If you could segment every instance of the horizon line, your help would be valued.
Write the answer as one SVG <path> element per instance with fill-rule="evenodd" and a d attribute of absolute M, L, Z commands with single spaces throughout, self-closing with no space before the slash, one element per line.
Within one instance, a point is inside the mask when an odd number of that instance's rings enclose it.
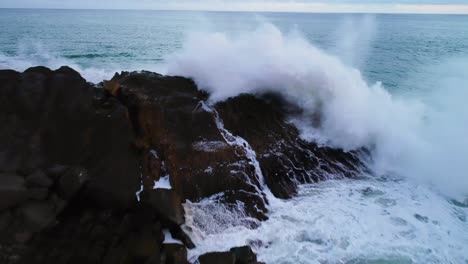
<path fill-rule="evenodd" d="M 372 12 L 364 10 L 361 11 L 357 10 L 348 11 L 344 10 L 282 10 L 263 10 L 259 9 L 254 10 L 248 9 L 243 10 L 239 9 L 222 9 L 212 8 L 208 9 L 198 8 L 118 8 L 87 8 L 51 7 L 0 7 L 0 9 L 21 10 L 67 10 L 112 11 L 160 11 L 175 12 L 179 11 L 184 12 L 230 12 L 234 13 L 236 12 L 259 13 L 288 13 L 333 14 L 384 14 L 407 15 L 468 15 L 468 5 L 462 5 L 467 9 L 459 12 L 424 12 L 422 9 L 418 12 L 404 11 L 402 10 L 398 12 L 386 11 L 372 11 Z M 446 5 L 436 5 L 439 6 L 455 6 L 448 4 Z M 430 6 L 436 6 L 435 4 Z"/>

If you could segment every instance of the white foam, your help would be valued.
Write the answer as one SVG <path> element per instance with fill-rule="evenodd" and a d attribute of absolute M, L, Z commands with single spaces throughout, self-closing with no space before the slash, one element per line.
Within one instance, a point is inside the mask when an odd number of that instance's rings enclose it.
<path fill-rule="evenodd" d="M 167 175 L 163 177 L 162 177 L 157 181 L 154 182 L 153 190 L 154 189 L 172 189 L 172 187 L 170 183 L 170 177 L 171 176 Z"/>
<path fill-rule="evenodd" d="M 172 235 L 168 229 L 163 229 L 164 239 L 163 244 L 183 244 L 180 240 L 173 238 Z"/>
<path fill-rule="evenodd" d="M 271 24 L 262 24 L 256 30 L 243 32 L 237 35 L 228 35 L 222 32 L 200 32 L 191 34 L 180 52 L 168 57 L 168 73 L 192 77 L 201 88 L 208 90 L 211 94 L 210 100 L 217 101 L 243 93 L 259 93 L 267 90 L 280 93 L 288 100 L 302 107 L 306 112 L 293 120 L 300 130 L 304 139 L 347 150 L 353 150 L 364 147 L 372 151 L 374 169 L 377 174 L 397 173 L 412 178 L 423 179 L 427 182 L 442 186 L 450 186 L 448 193 L 461 192 L 468 193 L 468 163 L 460 161 L 467 157 L 468 143 L 457 131 L 467 134 L 468 128 L 468 116 L 462 103 L 457 110 L 448 103 L 442 111 L 433 111 L 433 105 L 426 102 L 422 96 L 414 96 L 391 94 L 380 83 L 368 84 L 364 79 L 359 70 L 342 63 L 340 59 L 327 53 L 311 44 L 299 32 L 284 33 Z M 466 98 L 466 74 L 462 68 L 452 70 L 459 72 L 459 78 L 455 83 L 443 84 L 459 86 L 449 98 Z M 452 120 L 459 117 L 459 123 L 450 122 L 450 131 L 442 127 L 444 120 Z M 448 159 L 455 150 L 456 167 L 450 161 L 443 163 L 439 161 Z M 426 166 L 428 159 L 439 167 L 435 170 Z M 312 121 L 318 112 L 321 121 L 318 127 Z M 436 83 L 440 79 L 440 75 L 433 75 Z"/>
<path fill-rule="evenodd" d="M 252 244 L 261 261 L 268 263 L 367 263 L 372 260 L 394 260 L 390 263 L 464 263 L 468 258 L 466 247 L 468 240 L 467 208 L 455 206 L 434 190 L 406 181 L 368 180 L 357 180 L 328 181 L 315 185 L 302 186 L 297 197 L 289 201 L 275 203 L 270 209 L 269 219 L 261 224 L 258 229 L 253 229 L 235 220 L 244 217 L 236 212 L 223 210 L 222 206 L 214 203 L 186 204 L 186 210 L 190 234 L 197 247 L 189 252 L 191 258 L 209 251 L 227 250 L 232 247 Z M 218 212 L 218 217 L 209 216 L 211 212 Z"/>

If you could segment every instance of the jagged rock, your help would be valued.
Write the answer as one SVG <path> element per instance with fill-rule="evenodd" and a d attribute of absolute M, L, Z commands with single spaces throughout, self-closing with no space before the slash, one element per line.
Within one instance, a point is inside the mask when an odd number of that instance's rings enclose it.
<path fill-rule="evenodd" d="M 12 213 L 9 211 L 5 211 L 0 213 L 0 231 L 6 229 L 11 222 L 13 218 Z"/>
<path fill-rule="evenodd" d="M 152 150 L 157 150 L 158 157 L 165 164 L 170 176 L 170 182 L 174 190 L 184 199 L 195 201 L 228 191 L 235 192 L 257 194 L 250 197 L 241 197 L 243 203 L 248 204 L 252 208 L 264 209 L 263 215 L 255 212 L 254 217 L 261 215 L 265 219 L 265 198 L 262 193 L 258 192 L 260 188 L 256 174 L 242 146 L 231 146 L 225 140 L 216 121 L 215 113 L 202 103 L 209 97 L 205 92 L 198 90 L 194 82 L 188 79 L 180 77 L 170 77 L 148 72 L 128 73 L 124 72 L 115 76 L 112 81 L 119 83 L 118 99 L 127 107 L 137 133 L 136 147 L 140 148 L 143 153 L 148 153 Z M 157 179 L 157 170 L 153 171 L 153 175 L 142 175 L 151 179 Z M 144 169 L 152 166 L 148 163 L 151 159 L 145 159 L 142 165 Z M 252 212 L 246 211 L 247 216 Z"/>
<path fill-rule="evenodd" d="M 179 240 L 189 249 L 191 249 L 195 248 L 195 245 L 191 239 L 180 226 L 176 227 L 171 230 L 172 237 Z"/>
<path fill-rule="evenodd" d="M 59 180 L 57 188 L 57 192 L 61 198 L 67 200 L 73 197 L 80 189 L 83 185 L 88 179 L 88 174 L 87 170 L 81 167 L 76 167 L 68 170 Z"/>
<path fill-rule="evenodd" d="M 62 165 L 58 164 L 55 164 L 46 170 L 47 175 L 51 177 L 52 179 L 56 180 L 62 176 L 67 170 L 68 169 L 67 166 Z"/>
<path fill-rule="evenodd" d="M 170 264 L 188 264 L 187 257 L 187 251 L 184 245 L 176 244 L 163 244 L 162 249 L 161 263 Z"/>
<path fill-rule="evenodd" d="M 29 188 L 27 192 L 28 192 L 28 198 L 34 200 L 45 200 L 48 196 L 49 190 L 46 188 L 36 187 L 32 187 L 34 188 Z"/>
<path fill-rule="evenodd" d="M 231 248 L 230 251 L 231 252 L 236 256 L 236 264 L 249 264 L 256 263 L 257 261 L 257 257 L 256 255 L 252 250 L 250 246 L 242 246 L 244 247 L 239 247 Z"/>
<path fill-rule="evenodd" d="M 153 189 L 155 190 L 144 191 L 141 195 L 141 201 L 151 206 L 156 212 L 161 219 L 170 225 L 175 226 L 179 226 L 185 222 L 184 215 L 184 210 L 182 204 L 182 200 L 178 194 L 174 191 L 169 189 Z"/>
<path fill-rule="evenodd" d="M 0 211 L 16 206 L 27 198 L 27 191 L 24 185 L 24 178 L 18 175 L 10 173 L 0 173 Z"/>
<path fill-rule="evenodd" d="M 236 257 L 234 253 L 230 252 L 210 252 L 212 253 L 207 253 L 200 256 L 199 256 L 198 260 L 200 264 L 236 264 Z"/>
<path fill-rule="evenodd" d="M 45 202 L 39 202 L 33 201 L 25 204 L 21 206 L 20 211 L 25 221 L 26 226 L 33 231 L 39 231 L 54 222 L 56 214 L 55 210 L 53 205 Z"/>
<path fill-rule="evenodd" d="M 140 173 L 137 153 L 130 148 L 135 138 L 131 122 L 126 108 L 116 99 L 111 97 L 87 82 L 73 69 L 66 67 L 53 71 L 43 67 L 33 67 L 21 73 L 7 70 L 0 70 L 0 123 L 9 125 L 0 126 L 0 171 L 33 171 L 39 168 L 52 168 L 60 164 L 60 166 L 83 167 L 88 171 L 89 180 L 84 191 L 86 199 L 92 200 L 94 206 L 130 207 L 135 199 L 134 193 L 138 190 Z M 52 178 L 59 178 L 63 172 L 63 168 L 45 169 Z"/>
<path fill-rule="evenodd" d="M 26 178 L 26 186 L 29 187 L 42 187 L 46 188 L 50 187 L 53 183 L 52 179 L 49 178 L 44 172 L 40 171 L 35 171 L 35 172 L 27 177 Z"/>
<path fill-rule="evenodd" d="M 316 144 L 304 141 L 299 136 L 299 132 L 295 126 L 288 122 L 288 116 L 300 114 L 300 109 L 277 96 L 272 94 L 268 94 L 257 96 L 244 94 L 219 103 L 215 105 L 226 128 L 234 134 L 246 139 L 255 151 L 266 183 L 274 195 L 280 198 L 289 198 L 296 194 L 297 183 L 310 183 L 326 179 L 331 175 L 335 177 L 351 177 L 360 175 L 360 170 L 364 167 L 354 153 L 347 153 L 341 150 L 321 147 Z"/>

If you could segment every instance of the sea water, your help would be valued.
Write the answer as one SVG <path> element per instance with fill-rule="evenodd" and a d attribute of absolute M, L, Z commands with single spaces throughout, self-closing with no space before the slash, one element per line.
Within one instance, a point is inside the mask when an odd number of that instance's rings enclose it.
<path fill-rule="evenodd" d="M 347 150 L 364 147 L 370 150 L 372 159 L 367 161 L 372 172 L 359 180 L 331 180 L 316 184 L 301 186 L 297 197 L 286 201 L 270 197 L 269 218 L 255 229 L 250 228 L 252 219 L 246 219 L 242 211 L 228 210 L 210 198 L 194 203 L 186 202 L 187 222 L 185 228 L 198 246 L 188 253 L 192 259 L 207 251 L 226 250 L 234 246 L 251 245 L 263 262 L 275 263 L 468 263 L 468 106 L 468 16 L 450 15 L 392 15 L 202 12 L 58 10 L 28 10 L 0 9 L 0 69 L 9 68 L 23 70 L 31 66 L 42 65 L 55 68 L 66 64 L 78 70 L 88 81 L 99 82 L 122 70 L 150 70 L 193 78 L 201 88 L 211 92 L 210 103 L 244 92 L 275 91 L 304 109 L 304 115 L 290 119 L 299 128 L 304 139 Z M 322 114 L 322 125 L 318 128 L 310 125 L 308 115 L 317 111 Z"/>

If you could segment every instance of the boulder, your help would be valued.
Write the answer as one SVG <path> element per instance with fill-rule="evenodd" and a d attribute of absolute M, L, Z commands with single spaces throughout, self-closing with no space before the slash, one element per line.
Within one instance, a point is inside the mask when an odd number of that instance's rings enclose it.
<path fill-rule="evenodd" d="M 184 215 L 184 210 L 182 204 L 182 200 L 178 194 L 174 191 L 169 189 L 155 189 L 153 190 L 144 191 L 141 195 L 141 201 L 146 204 L 150 205 L 156 212 L 157 214 L 163 221 L 172 226 L 179 226 L 185 222 Z"/>
<path fill-rule="evenodd" d="M 172 237 L 181 241 L 188 249 L 192 249 L 196 247 L 192 240 L 191 239 L 180 226 L 176 227 L 171 230 Z"/>
<path fill-rule="evenodd" d="M 81 167 L 75 167 L 69 169 L 59 180 L 57 187 L 57 192 L 60 197 L 65 200 L 71 199 L 80 189 L 83 185 L 88 179 L 88 174 L 87 170 Z"/>
<path fill-rule="evenodd" d="M 231 252 L 235 255 L 236 259 L 236 264 L 250 264 L 257 263 L 257 257 L 255 253 L 252 250 L 250 246 L 242 246 L 244 247 L 239 247 L 231 248 L 230 251 Z"/>
<path fill-rule="evenodd" d="M 163 244 L 162 246 L 162 250 L 161 263 L 170 264 L 188 264 L 187 257 L 187 251 L 184 245 L 176 244 Z"/>
<path fill-rule="evenodd" d="M 8 173 L 0 173 L 0 211 L 16 206 L 27 198 L 27 190 L 24 184 L 24 178 L 16 174 Z"/>
<path fill-rule="evenodd" d="M 27 177 L 26 178 L 26 186 L 29 187 L 39 187 L 48 188 L 53 184 L 53 180 L 48 177 L 45 173 L 39 170 L 37 171 L 36 171 Z"/>
<path fill-rule="evenodd" d="M 54 222 L 56 214 L 56 212 L 53 205 L 47 202 L 43 202 L 31 201 L 21 206 L 20 211 L 24 219 L 26 225 L 30 230 L 35 231 L 39 231 L 46 227 Z"/>
<path fill-rule="evenodd" d="M 34 188 L 29 188 L 27 192 L 28 196 L 29 199 L 36 200 L 43 200 L 47 199 L 49 192 L 50 191 L 46 188 L 40 187 L 32 187 Z"/>
<path fill-rule="evenodd" d="M 199 256 L 198 260 L 200 264 L 236 264 L 236 257 L 234 253 L 230 252 L 210 252 L 212 253 L 207 253 L 200 256 Z"/>

